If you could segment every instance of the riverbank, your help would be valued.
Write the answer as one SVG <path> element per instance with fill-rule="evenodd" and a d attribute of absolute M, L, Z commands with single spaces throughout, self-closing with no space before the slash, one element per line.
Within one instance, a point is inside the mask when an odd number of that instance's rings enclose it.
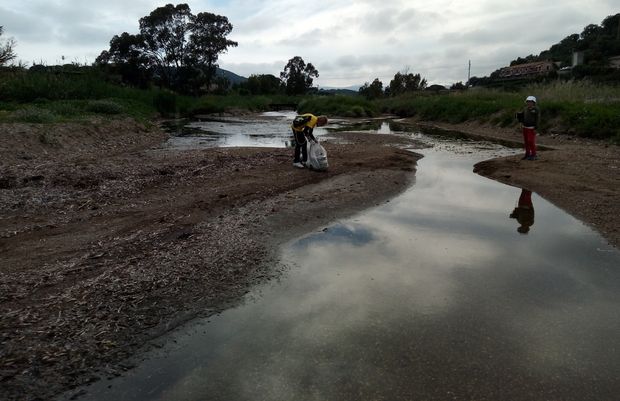
<path fill-rule="evenodd" d="M 332 166 L 327 174 L 291 168 L 291 149 L 229 148 L 183 151 L 162 147 L 166 134 L 128 119 L 47 125 L 33 124 L 0 124 L 0 250 L 3 254 L 0 281 L 0 339 L 1 343 L 0 392 L 8 399 L 45 398 L 96 379 L 118 375 L 128 367 L 118 363 L 167 330 L 171 330 L 192 317 L 207 316 L 238 302 L 250 286 L 277 275 L 280 268 L 272 251 L 285 241 L 391 198 L 410 185 L 418 156 L 389 145 L 416 147 L 414 142 L 402 137 L 343 132 L 325 143 Z M 540 136 L 539 143 L 555 150 L 542 151 L 537 162 L 526 162 L 515 156 L 478 163 L 476 172 L 505 183 L 530 188 L 592 226 L 618 247 L 618 146 L 566 136 Z M 438 124 L 437 128 L 457 130 L 517 145 L 522 141 L 518 131 L 475 124 Z"/>
<path fill-rule="evenodd" d="M 529 189 L 537 193 L 601 233 L 613 245 L 620 248 L 620 146 L 610 144 L 606 141 L 583 138 L 565 135 L 539 135 L 536 142 L 545 149 L 539 151 L 539 161 L 521 161 L 522 154 L 480 162 L 474 168 L 474 172 L 506 184 Z M 503 128 L 477 123 L 450 124 L 446 123 L 420 123 L 415 120 L 409 120 L 423 127 L 457 131 L 472 135 L 477 138 L 486 138 L 503 143 L 520 147 L 522 143 L 522 135 L 519 129 L 511 128 Z"/>
<path fill-rule="evenodd" d="M 103 377 L 116 376 L 129 367 L 118 364 L 160 334 L 195 316 L 207 316 L 238 302 L 252 285 L 279 273 L 274 251 L 281 242 L 389 199 L 411 184 L 418 155 L 388 145 L 415 146 L 414 141 L 389 135 L 337 134 L 338 140 L 324 142 L 332 165 L 326 174 L 291 167 L 291 149 L 241 148 L 177 151 L 162 146 L 166 134 L 128 119 L 47 125 L 33 124 L 0 124 L 0 250 L 3 254 L 0 279 L 0 392 L 4 399 L 48 399 L 63 391 Z M 354 135 L 353 144 L 341 144 Z"/>

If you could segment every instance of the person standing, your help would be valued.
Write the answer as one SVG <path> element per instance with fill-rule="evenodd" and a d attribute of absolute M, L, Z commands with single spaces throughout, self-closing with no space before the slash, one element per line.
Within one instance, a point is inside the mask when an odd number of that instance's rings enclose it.
<path fill-rule="evenodd" d="M 295 142 L 295 146 L 293 166 L 300 168 L 304 168 L 307 161 L 307 148 L 306 146 L 307 140 L 317 141 L 313 134 L 313 129 L 318 126 L 322 126 L 326 125 L 328 121 L 326 116 L 317 116 L 307 113 L 295 117 L 291 126 Z"/>
<path fill-rule="evenodd" d="M 536 131 L 540 123 L 540 111 L 537 105 L 536 97 L 532 96 L 528 96 L 525 101 L 526 105 L 522 112 L 517 113 L 517 118 L 520 123 L 521 121 L 523 134 L 525 151 L 525 156 L 521 159 L 526 160 L 537 160 L 536 143 L 535 145 L 536 135 Z"/>

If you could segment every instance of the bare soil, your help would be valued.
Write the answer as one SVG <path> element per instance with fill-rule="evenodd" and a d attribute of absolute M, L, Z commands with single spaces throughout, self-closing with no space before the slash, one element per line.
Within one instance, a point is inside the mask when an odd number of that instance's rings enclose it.
<path fill-rule="evenodd" d="M 400 148 L 417 146 L 405 138 L 387 135 L 337 134 L 350 145 L 326 142 L 331 167 L 326 174 L 292 168 L 291 149 L 241 148 L 175 151 L 161 146 L 167 134 L 128 119 L 52 125 L 0 124 L 0 398 L 26 400 L 48 399 L 63 391 L 129 369 L 120 362 L 163 333 L 198 315 L 208 316 L 238 302 L 252 285 L 277 275 L 281 269 L 275 252 L 283 242 L 386 200 L 405 189 L 413 178 L 418 155 Z M 538 161 L 522 161 L 518 155 L 481 162 L 475 166 L 475 172 L 504 183 L 531 189 L 601 232 L 615 247 L 620 245 L 620 147 L 600 142 L 557 135 L 541 135 L 537 142 L 545 147 Z M 453 130 L 518 146 L 523 142 L 519 131 L 468 123 L 459 125 L 437 124 L 430 127 Z"/>
<path fill-rule="evenodd" d="M 157 336 L 198 315 L 207 316 L 238 302 L 251 285 L 278 274 L 277 247 L 283 242 L 333 221 L 384 201 L 405 189 L 413 178 L 418 155 L 401 149 L 415 145 L 409 140 L 392 136 L 356 134 L 350 145 L 326 142 L 331 167 L 324 173 L 292 168 L 291 149 L 242 148 L 174 151 L 161 146 L 167 135 L 157 128 L 149 128 L 128 119 L 52 125 L 0 124 L 0 398 L 10 400 L 48 399 L 68 389 L 105 377 L 117 375 L 129 367 L 119 363 Z M 350 134 L 339 134 L 345 141 Z"/>
<path fill-rule="evenodd" d="M 499 158 L 478 163 L 473 169 L 476 173 L 507 184 L 532 190 L 600 232 L 614 247 L 620 247 L 620 147 L 607 142 L 563 135 L 537 135 L 537 144 L 542 145 L 538 152 L 539 159 L 535 161 L 521 160 L 522 155 Z M 435 123 L 427 124 L 421 126 L 463 132 L 478 138 L 487 138 L 510 145 L 519 146 L 523 143 L 521 131 L 517 129 L 502 128 L 474 123 L 455 124 Z"/>

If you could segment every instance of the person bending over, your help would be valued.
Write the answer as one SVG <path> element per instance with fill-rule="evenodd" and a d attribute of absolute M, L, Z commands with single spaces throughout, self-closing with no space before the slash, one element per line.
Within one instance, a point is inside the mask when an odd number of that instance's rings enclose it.
<path fill-rule="evenodd" d="M 306 146 L 307 140 L 317 141 L 313 134 L 313 129 L 317 126 L 322 126 L 326 125 L 328 120 L 326 116 L 317 116 L 307 113 L 295 117 L 291 126 L 295 142 L 294 159 L 293 166 L 300 168 L 304 168 L 307 161 L 307 150 Z"/>

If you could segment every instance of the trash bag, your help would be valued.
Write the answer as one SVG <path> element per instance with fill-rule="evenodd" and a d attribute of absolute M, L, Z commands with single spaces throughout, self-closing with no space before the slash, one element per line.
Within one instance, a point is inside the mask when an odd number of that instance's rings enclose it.
<path fill-rule="evenodd" d="M 307 167 L 313 170 L 319 171 L 323 171 L 327 170 L 328 166 L 327 153 L 325 149 L 318 142 L 312 141 L 308 141 L 306 146 L 307 146 L 308 159 L 307 162 Z"/>

